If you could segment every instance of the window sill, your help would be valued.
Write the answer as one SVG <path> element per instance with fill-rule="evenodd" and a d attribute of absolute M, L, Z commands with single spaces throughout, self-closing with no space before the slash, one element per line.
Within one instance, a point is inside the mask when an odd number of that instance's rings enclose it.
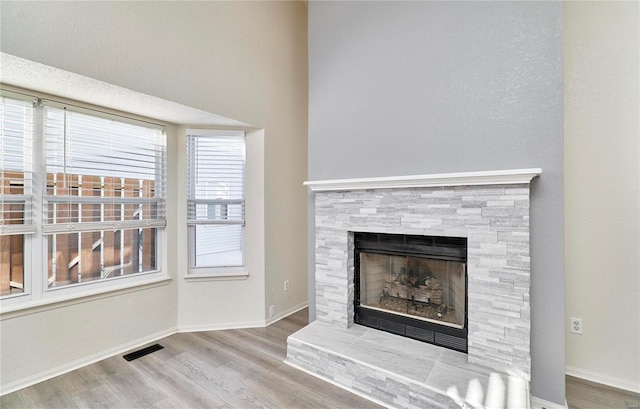
<path fill-rule="evenodd" d="M 168 276 L 163 276 L 135 282 L 123 283 L 117 286 L 95 289 L 67 294 L 63 296 L 47 297 L 36 300 L 30 300 L 22 302 L 16 302 L 1 308 L 0 313 L 0 320 L 4 320 L 54 309 L 114 296 L 156 287 L 167 285 L 172 279 Z"/>
<path fill-rule="evenodd" d="M 215 281 L 245 280 L 249 277 L 248 271 L 244 270 L 240 271 L 235 271 L 199 273 L 194 273 L 188 274 L 184 277 L 185 281 L 190 282 Z"/>

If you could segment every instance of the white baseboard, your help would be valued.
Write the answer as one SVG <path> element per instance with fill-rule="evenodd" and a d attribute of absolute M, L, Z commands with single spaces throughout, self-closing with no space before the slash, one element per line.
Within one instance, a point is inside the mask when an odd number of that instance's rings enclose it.
<path fill-rule="evenodd" d="M 591 371 L 569 366 L 566 366 L 565 373 L 568 375 L 587 380 L 593 382 L 628 391 L 635 393 L 640 393 L 640 383 L 631 381 L 627 379 L 619 378 L 597 373 Z"/>
<path fill-rule="evenodd" d="M 0 392 L 0 396 L 5 395 L 41 382 L 64 374 L 83 367 L 142 346 L 174 334 L 177 332 L 177 328 L 174 327 L 113 348 L 85 357 L 76 360 L 19 380 L 2 385 L 2 389 Z"/>
<path fill-rule="evenodd" d="M 190 332 L 196 332 L 239 329 L 254 328 L 260 328 L 265 327 L 274 323 L 307 307 L 309 304 L 305 301 L 278 314 L 271 318 L 264 320 L 260 320 L 222 323 L 210 325 L 185 325 L 179 326 L 177 332 L 183 333 Z"/>
<path fill-rule="evenodd" d="M 179 326 L 177 332 L 182 333 L 227 330 L 237 329 L 254 328 L 265 327 L 265 321 L 256 320 L 254 321 L 250 321 L 232 322 L 215 324 L 211 325 L 207 324 L 203 325 L 183 325 Z"/>
<path fill-rule="evenodd" d="M 545 400 L 537 397 L 532 396 L 531 399 L 531 409 L 565 409 L 569 406 L 565 405 L 567 404 L 563 405 L 559 404 L 548 401 Z"/>
<path fill-rule="evenodd" d="M 265 325 L 266 326 L 267 326 L 299 311 L 307 307 L 308 307 L 308 302 L 306 301 L 302 303 L 301 303 L 282 312 L 266 320 Z"/>

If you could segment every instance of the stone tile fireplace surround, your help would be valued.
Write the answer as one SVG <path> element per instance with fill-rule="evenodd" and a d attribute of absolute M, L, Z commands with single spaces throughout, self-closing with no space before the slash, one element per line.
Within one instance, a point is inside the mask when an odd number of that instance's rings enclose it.
<path fill-rule="evenodd" d="M 405 393 L 429 396 L 430 405 L 436 407 L 460 407 L 473 401 L 473 397 L 454 397 L 461 392 L 439 383 L 437 369 L 450 368 L 446 358 L 454 356 L 455 368 L 487 375 L 498 374 L 509 384 L 522 380 L 528 386 L 531 369 L 530 346 L 530 310 L 529 297 L 530 283 L 529 222 L 530 181 L 541 173 L 540 169 L 516 170 L 306 182 L 310 189 L 315 192 L 316 250 L 315 279 L 317 320 L 289 338 L 287 362 L 386 405 L 398 407 L 420 407 L 420 400 L 403 401 L 397 382 L 409 385 Z M 353 232 L 424 235 L 467 238 L 468 310 L 468 356 L 434 346 L 354 325 L 354 263 Z M 378 338 L 378 354 L 382 347 L 395 351 L 391 355 L 407 351 L 424 350 L 424 358 L 433 357 L 431 371 L 428 364 L 420 365 L 426 372 L 417 378 L 403 370 L 393 371 L 381 364 L 381 369 L 361 355 L 364 347 L 358 349 L 355 357 L 346 353 L 357 340 L 368 345 Z M 353 373 L 356 379 L 349 379 L 344 369 L 342 375 L 330 373 L 331 365 L 345 359 L 350 360 L 347 366 L 364 365 Z M 347 344 L 334 348 L 322 334 L 333 332 L 332 338 L 348 340 Z M 522 407 L 522 401 L 513 401 L 513 392 L 502 399 L 503 407 Z M 361 384 L 366 372 L 376 385 Z M 379 369 L 384 373 L 383 379 L 372 375 Z M 412 345 L 400 349 L 397 345 Z"/>

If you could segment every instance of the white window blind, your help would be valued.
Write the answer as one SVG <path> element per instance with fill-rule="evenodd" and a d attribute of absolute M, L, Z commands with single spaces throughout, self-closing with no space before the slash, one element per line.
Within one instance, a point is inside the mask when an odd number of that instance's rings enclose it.
<path fill-rule="evenodd" d="M 164 132 L 160 127 L 140 122 L 136 123 L 104 114 L 96 114 L 62 106 L 50 106 L 51 102 L 45 102 L 44 119 L 46 182 L 43 232 L 47 234 L 161 227 L 165 226 L 166 141 Z"/>
<path fill-rule="evenodd" d="M 244 230 L 245 157 L 245 148 L 244 131 L 202 131 L 203 135 L 189 134 L 187 146 L 188 152 L 188 221 L 191 237 L 191 268 L 206 267 L 235 266 L 243 265 Z"/>
<path fill-rule="evenodd" d="M 31 233 L 35 231 L 32 222 L 32 186 L 33 166 L 32 162 L 34 123 L 34 98 L 25 97 L 11 97 L 12 93 L 3 92 L 0 101 L 0 236 L 5 235 Z"/>

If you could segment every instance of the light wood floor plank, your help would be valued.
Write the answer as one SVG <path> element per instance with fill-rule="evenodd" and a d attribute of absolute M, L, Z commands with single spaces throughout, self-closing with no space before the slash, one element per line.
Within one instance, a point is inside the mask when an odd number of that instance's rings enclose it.
<path fill-rule="evenodd" d="M 627 404 L 628 403 L 632 406 L 640 407 L 640 394 L 622 390 L 599 384 L 571 376 L 566 376 L 566 396 L 569 409 L 631 409 Z"/>
<path fill-rule="evenodd" d="M 188 352 L 197 357 L 206 361 L 215 366 L 221 365 L 233 358 L 233 355 L 217 346 L 210 343 L 198 336 L 198 333 L 179 333 L 160 340 L 163 346 L 168 345 L 172 350 L 170 357 L 176 356 L 184 352 Z M 163 350 L 157 352 L 163 352 Z"/>
<path fill-rule="evenodd" d="M 132 368 L 127 371 L 120 371 L 104 379 L 103 382 L 107 385 L 125 402 L 133 407 L 144 408 L 151 406 L 167 397 L 159 387 L 154 383 L 141 376 Z M 133 360 L 130 364 L 135 365 L 140 364 Z"/>
<path fill-rule="evenodd" d="M 201 333 L 196 334 L 212 344 L 221 348 L 232 355 L 234 359 L 243 361 L 246 365 L 253 366 L 264 366 L 273 369 L 279 366 L 282 362 L 282 358 L 275 357 L 262 352 L 257 347 L 257 343 L 239 336 L 238 332 L 233 330 L 229 331 L 224 331 Z"/>
<path fill-rule="evenodd" d="M 192 406 L 190 406 L 182 402 L 169 398 L 166 398 L 161 401 L 155 404 L 148 409 L 168 409 L 183 408 L 187 407 L 191 408 Z M 193 406 L 195 408 L 200 408 L 200 406 Z"/>
<path fill-rule="evenodd" d="M 184 353 L 167 361 L 168 364 L 200 386 L 219 398 L 232 407 L 243 408 L 257 408 L 270 407 L 263 402 L 250 390 L 245 386 L 240 375 L 234 376 L 230 376 L 218 367 L 214 367 L 188 353 Z"/>
<path fill-rule="evenodd" d="M 188 378 L 166 364 L 162 357 L 157 357 L 152 354 L 141 361 L 137 369 L 150 382 L 152 382 L 163 391 L 176 406 L 172 407 L 207 408 L 218 408 L 224 406 L 226 402 L 202 388 Z M 161 401 L 156 404 L 161 406 L 165 404 Z"/>
<path fill-rule="evenodd" d="M 44 390 L 40 390 L 41 395 L 40 396 L 41 398 L 37 400 L 32 400 L 24 405 L 25 408 L 34 409 L 77 409 L 77 407 L 71 396 L 61 395 L 54 392 Z M 2 409 L 5 409 L 4 405 Z"/>
<path fill-rule="evenodd" d="M 72 394 L 68 391 L 79 391 L 73 383 L 67 383 L 72 377 L 66 374 L 59 377 L 54 378 L 48 381 L 37 384 L 29 388 L 23 389 L 20 392 L 27 408 L 76 408 L 75 402 L 71 399 Z"/>
<path fill-rule="evenodd" d="M 127 403 L 119 397 L 117 393 L 106 384 L 100 384 L 95 387 L 79 393 L 73 396 L 73 399 L 76 405 L 80 409 L 104 409 L 127 405 Z"/>
<path fill-rule="evenodd" d="M 24 400 L 20 391 L 14 392 L 0 397 L 0 408 L 22 408 L 27 406 Z"/>

